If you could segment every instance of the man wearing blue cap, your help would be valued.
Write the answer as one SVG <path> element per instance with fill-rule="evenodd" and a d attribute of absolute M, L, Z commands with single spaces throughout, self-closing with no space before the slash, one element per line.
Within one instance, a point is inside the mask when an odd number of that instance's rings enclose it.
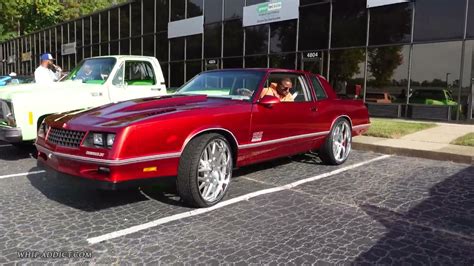
<path fill-rule="evenodd" d="M 50 53 L 44 53 L 46 54 L 42 54 L 40 58 L 41 62 L 39 67 L 35 70 L 34 74 L 36 83 L 45 84 L 51 83 L 60 79 L 61 75 L 62 69 L 54 64 L 53 63 L 54 59 Z"/>

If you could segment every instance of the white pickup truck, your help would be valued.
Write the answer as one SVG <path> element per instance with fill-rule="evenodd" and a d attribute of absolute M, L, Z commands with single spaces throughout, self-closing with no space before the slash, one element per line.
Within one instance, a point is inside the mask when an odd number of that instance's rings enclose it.
<path fill-rule="evenodd" d="M 36 84 L 27 84 L 15 86 L 8 86 L 0 88 L 0 140 L 12 143 L 21 143 L 35 140 L 38 128 L 45 117 L 51 114 L 100 106 L 105 104 L 132 99 L 163 95 L 167 93 L 164 77 L 158 60 L 154 57 L 136 56 L 104 56 L 85 59 L 61 81 L 46 85 Z"/>

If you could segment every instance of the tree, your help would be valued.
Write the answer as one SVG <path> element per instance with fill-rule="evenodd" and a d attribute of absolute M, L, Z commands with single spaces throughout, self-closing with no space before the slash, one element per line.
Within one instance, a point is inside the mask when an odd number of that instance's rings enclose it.
<path fill-rule="evenodd" d="M 84 0 L 80 1 L 74 0 L 65 0 L 61 1 L 53 0 L 7 0 L 0 4 L 0 8 L 2 11 L 0 18 L 0 42 L 22 35 L 24 35 L 43 28 L 51 26 L 64 21 L 70 20 L 119 3 L 125 0 Z"/>
<path fill-rule="evenodd" d="M 403 63 L 403 55 L 401 54 L 402 46 L 395 46 L 391 47 L 387 47 L 368 49 L 368 68 L 375 80 L 371 82 L 373 86 L 378 87 L 388 86 L 391 82 L 395 69 Z"/>

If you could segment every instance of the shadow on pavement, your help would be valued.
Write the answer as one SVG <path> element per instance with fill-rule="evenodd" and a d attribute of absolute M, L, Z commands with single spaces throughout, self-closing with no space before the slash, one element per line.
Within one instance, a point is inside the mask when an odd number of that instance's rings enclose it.
<path fill-rule="evenodd" d="M 30 144 L 23 144 L 25 145 L 0 147 L 0 160 L 13 161 L 20 160 L 18 159 L 32 158 L 36 158 L 37 154 L 36 148 L 34 145 Z"/>
<path fill-rule="evenodd" d="M 353 263 L 358 264 L 415 264 L 466 265 L 474 265 L 474 167 L 471 166 L 437 184 L 430 189 L 430 197 L 420 203 L 405 213 L 401 213 L 371 205 L 363 205 L 359 207 L 375 220 L 387 228 L 388 232 L 369 250 L 361 254 Z"/>

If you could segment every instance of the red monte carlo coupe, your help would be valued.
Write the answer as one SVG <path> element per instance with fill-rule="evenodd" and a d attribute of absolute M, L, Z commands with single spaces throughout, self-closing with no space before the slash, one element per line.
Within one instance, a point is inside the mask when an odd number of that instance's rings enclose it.
<path fill-rule="evenodd" d="M 78 176 L 84 181 L 90 181 L 102 189 L 115 189 L 125 186 L 134 186 L 163 177 L 177 177 L 178 193 L 185 202 L 196 207 L 205 207 L 213 205 L 220 201 L 228 190 L 234 168 L 269 160 L 315 150 L 324 163 L 337 165 L 344 162 L 350 154 L 352 136 L 364 133 L 370 125 L 368 112 L 362 101 L 339 99 L 323 77 L 302 71 L 275 69 L 230 69 L 204 72 L 198 75 L 179 89 L 176 94 L 158 97 L 133 100 L 108 105 L 93 109 L 66 113 L 49 116 L 40 127 L 36 144 L 39 153 L 38 161 L 67 176 Z M 284 101 L 268 92 L 283 84 L 280 89 L 290 91 Z"/>

